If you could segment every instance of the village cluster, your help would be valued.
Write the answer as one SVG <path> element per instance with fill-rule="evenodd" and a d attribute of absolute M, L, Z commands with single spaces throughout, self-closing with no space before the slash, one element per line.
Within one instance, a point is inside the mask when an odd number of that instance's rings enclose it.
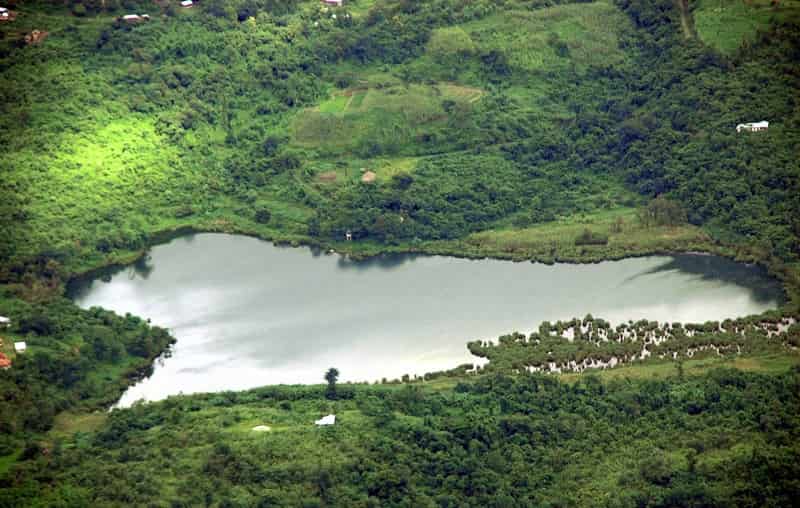
<path fill-rule="evenodd" d="M 0 369 L 6 370 L 10 368 L 12 364 L 11 360 L 7 355 L 0 351 Z M 22 341 L 14 342 L 14 349 L 16 354 L 21 354 L 25 352 L 27 348 L 26 342 Z M 10 317 L 0 316 L 0 329 L 4 329 L 9 327 L 11 323 Z M 0 350 L 4 347 L 4 338 L 0 336 Z"/>

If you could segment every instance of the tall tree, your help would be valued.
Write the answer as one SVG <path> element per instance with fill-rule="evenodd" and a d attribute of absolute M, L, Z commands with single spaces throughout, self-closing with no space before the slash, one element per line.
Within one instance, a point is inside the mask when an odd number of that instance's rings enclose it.
<path fill-rule="evenodd" d="M 338 379 L 339 375 L 338 369 L 332 367 L 326 372 L 324 377 L 328 384 L 326 392 L 326 397 L 333 400 L 336 396 L 336 383 Z"/>

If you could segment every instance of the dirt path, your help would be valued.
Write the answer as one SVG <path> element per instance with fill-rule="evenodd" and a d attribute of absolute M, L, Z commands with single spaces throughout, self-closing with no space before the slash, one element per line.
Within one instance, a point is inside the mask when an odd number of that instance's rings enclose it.
<path fill-rule="evenodd" d="M 691 13 L 689 7 L 689 0 L 673 0 L 680 13 L 681 19 L 681 24 L 684 34 L 685 39 L 692 39 L 697 37 L 692 14 Z"/>

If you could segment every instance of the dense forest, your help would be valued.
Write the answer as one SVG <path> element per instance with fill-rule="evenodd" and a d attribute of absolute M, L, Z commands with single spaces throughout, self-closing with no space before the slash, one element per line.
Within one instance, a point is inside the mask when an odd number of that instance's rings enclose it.
<path fill-rule="evenodd" d="M 675 506 L 791 506 L 800 488 L 797 454 L 800 371 L 762 376 L 724 368 L 699 377 L 604 382 L 591 375 L 569 384 L 549 376 L 489 376 L 444 389 L 416 386 L 342 386 L 332 399 L 322 387 L 275 387 L 237 393 L 172 398 L 164 402 L 113 412 L 95 432 L 80 431 L 45 454 L 33 454 L 16 473 L 22 481 L 0 490 L 0 503 L 6 506 L 134 506 L 564 506 Z M 337 413 L 338 425 L 315 429 L 312 421 L 328 411 Z M 261 423 L 272 428 L 267 433 L 250 430 Z"/>
<path fill-rule="evenodd" d="M 596 0 L 346 0 L 338 9 L 313 0 L 202 0 L 187 9 L 174 0 L 9 0 L 12 17 L 0 22 L 0 313 L 13 319 L 0 344 L 13 366 L 0 372 L 0 506 L 789 506 L 797 499 L 800 419 L 797 307 L 800 297 L 800 3 L 795 0 Z M 323 245 L 356 256 L 402 251 L 556 261 L 592 261 L 653 253 L 700 250 L 762 263 L 783 281 L 790 301 L 769 315 L 702 324 L 610 323 L 594 317 L 541 325 L 538 331 L 468 345 L 490 363 L 475 372 L 465 366 L 400 383 L 319 387 L 267 387 L 247 392 L 186 396 L 109 412 L 105 410 L 175 342 L 168 332 L 134 316 L 79 309 L 64 295 L 65 284 L 79 274 L 136 259 L 148 246 L 185 230 L 239 232 L 286 243 Z M 738 133 L 737 123 L 769 120 L 766 132 Z M 315 428 L 311 422 L 328 412 L 338 414 L 335 427 Z M 580 373 L 612 358 L 626 367 Z M 14 340 L 26 340 L 28 352 L 15 354 Z M 573 371 L 558 377 L 530 371 Z"/>

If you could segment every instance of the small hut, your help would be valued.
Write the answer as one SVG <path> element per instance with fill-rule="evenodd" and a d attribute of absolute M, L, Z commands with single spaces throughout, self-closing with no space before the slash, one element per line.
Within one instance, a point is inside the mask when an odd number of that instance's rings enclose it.
<path fill-rule="evenodd" d="M 353 237 L 352 232 L 353 231 L 347 230 L 345 234 L 345 237 L 346 241 L 352 241 Z"/>
<path fill-rule="evenodd" d="M 18 353 L 23 353 L 27 350 L 27 346 L 25 342 L 23 341 L 19 341 L 21 342 L 15 342 L 14 344 L 15 352 Z"/>
<path fill-rule="evenodd" d="M 5 328 L 9 327 L 11 322 L 10 318 L 4 316 L 0 316 L 0 328 Z"/>
<path fill-rule="evenodd" d="M 0 352 L 0 369 L 1 369 L 5 370 L 10 368 L 12 363 L 10 359 L 4 354 Z"/>

